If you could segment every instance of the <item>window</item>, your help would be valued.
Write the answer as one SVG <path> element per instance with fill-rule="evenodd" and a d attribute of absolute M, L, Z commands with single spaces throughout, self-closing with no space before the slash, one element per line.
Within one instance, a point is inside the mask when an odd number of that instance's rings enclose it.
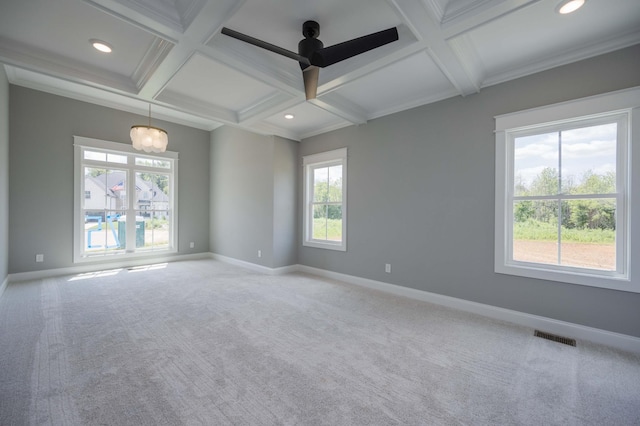
<path fill-rule="evenodd" d="M 79 137 L 74 137 L 75 144 L 74 261 L 79 262 L 104 258 L 112 259 L 162 253 L 175 252 L 177 237 L 177 217 L 174 202 L 177 198 L 177 153 L 166 152 L 157 156 L 139 152 L 127 145 Z"/>
<path fill-rule="evenodd" d="M 630 154 L 632 121 L 638 119 L 639 90 L 631 90 L 584 99 L 504 116 L 496 117 L 496 272 L 594 286 L 640 292 L 640 288 L 630 285 L 631 244 L 630 221 L 633 201 L 628 190 L 632 175 Z"/>
<path fill-rule="evenodd" d="M 346 251 L 346 204 L 347 148 L 303 157 L 304 177 L 304 236 L 303 245 L 307 246 L 337 250 Z"/>

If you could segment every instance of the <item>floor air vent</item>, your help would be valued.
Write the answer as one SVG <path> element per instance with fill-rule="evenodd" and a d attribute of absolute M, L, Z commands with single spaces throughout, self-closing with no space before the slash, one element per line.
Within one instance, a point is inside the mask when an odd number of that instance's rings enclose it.
<path fill-rule="evenodd" d="M 537 330 L 535 330 L 535 336 L 538 337 L 557 342 L 571 346 L 575 347 L 576 345 L 576 340 L 544 332 Z"/>

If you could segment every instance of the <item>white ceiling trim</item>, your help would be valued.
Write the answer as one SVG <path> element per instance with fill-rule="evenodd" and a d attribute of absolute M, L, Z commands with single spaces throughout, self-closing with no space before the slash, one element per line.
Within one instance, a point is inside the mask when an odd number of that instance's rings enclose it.
<path fill-rule="evenodd" d="M 308 101 L 316 106 L 353 124 L 363 124 L 367 122 L 367 117 L 366 112 L 360 107 L 337 93 L 333 92 Z"/>
<path fill-rule="evenodd" d="M 308 138 L 329 132 L 341 129 L 347 127 L 353 126 L 353 124 L 346 122 L 339 122 L 332 125 L 324 126 L 320 128 L 306 132 L 300 134 L 299 139 L 300 141 Z"/>
<path fill-rule="evenodd" d="M 374 61 L 367 62 L 366 60 L 359 61 L 357 57 L 351 59 L 351 64 L 348 70 L 343 69 L 339 70 L 333 70 L 329 68 L 322 69 L 320 75 L 320 83 L 318 89 L 319 95 L 324 95 L 329 93 L 378 71 L 394 63 L 425 51 L 428 47 L 425 42 L 418 42 L 411 36 L 406 27 L 402 26 L 399 30 L 401 41 L 406 33 L 413 40 L 410 42 L 405 38 L 404 46 L 398 46 L 387 54 Z"/>
<path fill-rule="evenodd" d="M 253 131 L 253 132 L 264 135 L 268 136 L 273 135 L 281 137 L 299 142 L 302 140 L 302 136 L 298 133 L 267 123 L 261 122 L 248 127 Z"/>
<path fill-rule="evenodd" d="M 427 45 L 429 54 L 445 76 L 449 79 L 452 85 L 458 89 L 460 95 L 465 96 L 479 91 L 480 76 L 467 74 L 469 71 L 464 66 L 446 41 L 439 25 L 430 14 L 425 4 L 419 0 L 387 0 L 397 11 L 418 40 L 424 40 Z"/>
<path fill-rule="evenodd" d="M 455 37 L 492 22 L 504 16 L 536 3 L 541 0 L 492 0 L 481 2 L 473 3 L 464 8 L 455 11 L 454 13 L 448 14 L 443 18 L 441 27 L 443 36 L 446 40 Z"/>
<path fill-rule="evenodd" d="M 271 66 L 268 61 L 263 55 L 274 54 L 269 52 L 264 52 L 255 47 L 223 35 L 221 35 L 216 47 L 208 46 L 203 47 L 199 53 L 204 55 L 252 78 L 266 84 L 271 85 L 278 89 L 288 93 L 293 96 L 304 96 L 302 73 L 297 63 L 291 60 L 291 66 L 282 68 Z M 251 70 L 251 75 L 246 72 L 247 69 Z"/>
<path fill-rule="evenodd" d="M 456 88 L 451 88 L 440 93 L 427 95 L 408 102 L 402 103 L 383 109 L 377 111 L 369 116 L 368 119 L 371 120 L 389 115 L 425 105 L 454 97 L 459 95 Z"/>
<path fill-rule="evenodd" d="M 120 75 L 106 72 L 100 69 L 91 69 L 82 64 L 67 58 L 63 63 L 55 56 L 45 51 L 21 45 L 14 42 L 10 45 L 0 38 L 0 59 L 3 63 L 69 81 L 108 88 L 133 94 L 137 92 L 134 82 L 130 78 Z"/>
<path fill-rule="evenodd" d="M 235 111 L 213 104 L 203 102 L 193 98 L 169 90 L 165 90 L 156 99 L 161 102 L 175 106 L 178 110 L 196 115 L 201 117 L 219 121 L 228 124 L 238 124 L 238 117 Z"/>
<path fill-rule="evenodd" d="M 175 45 L 163 39 L 156 37 L 134 72 L 132 78 L 135 83 L 138 90 L 142 89 L 149 80 L 161 65 L 168 54 Z"/>
<path fill-rule="evenodd" d="M 546 59 L 533 61 L 523 66 L 518 66 L 510 70 L 488 77 L 484 83 L 483 87 L 499 84 L 504 82 L 536 73 L 584 59 L 604 54 L 640 43 L 640 30 L 628 34 L 622 37 L 618 36 L 612 37 L 594 45 L 589 45 L 578 48 L 573 48 Z"/>
<path fill-rule="evenodd" d="M 70 81 L 59 80 L 49 76 L 5 65 L 5 69 L 10 83 L 14 85 L 90 103 L 144 116 L 148 115 L 148 102 L 129 95 L 118 93 L 103 89 L 94 88 L 86 86 L 78 87 L 78 83 Z M 199 119 L 189 112 L 185 113 L 178 112 L 173 108 L 154 103 L 154 118 L 203 130 L 210 131 L 224 124 L 207 118 Z"/>
<path fill-rule="evenodd" d="M 304 102 L 304 100 L 299 97 L 293 97 L 281 92 L 275 94 L 255 103 L 254 105 L 238 112 L 238 122 L 243 124 L 252 125 L 261 120 L 263 120 L 283 111 L 294 107 Z"/>
<path fill-rule="evenodd" d="M 182 33 L 169 26 L 164 25 L 155 20 L 136 11 L 115 0 L 81 0 L 99 10 L 151 34 L 164 39 L 174 44 L 178 44 L 178 39 Z"/>

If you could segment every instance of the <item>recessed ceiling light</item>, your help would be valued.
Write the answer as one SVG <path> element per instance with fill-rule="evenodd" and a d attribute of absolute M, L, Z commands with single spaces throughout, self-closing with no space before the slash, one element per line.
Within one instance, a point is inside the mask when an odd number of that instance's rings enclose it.
<path fill-rule="evenodd" d="M 284 118 L 290 120 L 294 118 L 295 117 L 294 115 L 289 113 L 290 114 L 286 114 L 285 113 Z"/>
<path fill-rule="evenodd" d="M 573 12 L 583 6 L 586 0 L 565 0 L 559 4 L 556 10 L 561 14 L 568 14 Z"/>
<path fill-rule="evenodd" d="M 112 47 L 107 43 L 103 41 L 95 39 L 91 39 L 90 42 L 93 47 L 97 50 L 104 53 L 111 53 L 112 51 Z"/>

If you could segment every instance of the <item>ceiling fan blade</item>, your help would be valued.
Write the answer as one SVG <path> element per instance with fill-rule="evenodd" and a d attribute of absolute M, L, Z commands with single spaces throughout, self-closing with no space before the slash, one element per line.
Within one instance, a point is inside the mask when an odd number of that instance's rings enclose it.
<path fill-rule="evenodd" d="M 319 68 L 315 66 L 311 65 L 303 70 L 303 75 L 305 91 L 306 99 L 307 100 L 315 99 L 317 94 L 318 81 L 319 77 Z"/>
<path fill-rule="evenodd" d="M 387 44 L 398 40 L 398 32 L 396 27 L 385 30 L 364 36 L 321 49 L 313 53 L 310 59 L 311 64 L 320 67 L 325 67 Z"/>
<path fill-rule="evenodd" d="M 294 52 L 266 42 L 244 34 L 228 28 L 222 27 L 221 33 L 228 36 L 270 51 L 290 58 L 307 65 L 311 65 L 309 59 Z"/>

